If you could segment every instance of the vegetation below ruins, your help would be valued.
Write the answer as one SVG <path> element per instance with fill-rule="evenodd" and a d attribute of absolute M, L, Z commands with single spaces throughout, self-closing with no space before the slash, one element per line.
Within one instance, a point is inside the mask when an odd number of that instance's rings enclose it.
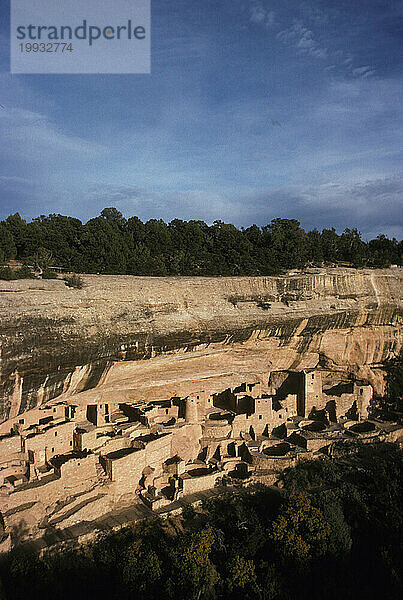
<path fill-rule="evenodd" d="M 346 262 L 354 266 L 387 267 L 391 264 L 401 264 L 403 242 L 381 236 L 365 243 L 356 229 L 347 229 L 340 235 L 332 228 L 305 232 L 297 220 L 275 219 L 268 225 L 260 228 L 255 225 L 239 230 L 233 225 L 217 221 L 211 226 L 202 221 L 184 221 L 176 219 L 167 224 L 163 220 L 152 219 L 144 223 L 136 216 L 126 220 L 116 208 L 105 208 L 100 215 L 84 224 L 78 219 L 57 214 L 43 215 L 28 223 L 17 213 L 0 222 L 0 262 L 15 259 L 47 272 L 54 265 L 68 272 L 162 276 L 167 275 L 202 275 L 206 276 L 253 275 L 277 275 L 285 270 L 312 265 Z M 9 271 L 3 270 L 0 278 L 12 278 Z"/>
<path fill-rule="evenodd" d="M 167 600 L 238 599 L 292 600 L 380 598 L 399 599 L 403 590 L 401 576 L 403 531 L 402 500 L 402 453 L 396 445 L 383 443 L 366 445 L 352 443 L 350 447 L 342 444 L 334 459 L 307 461 L 282 473 L 282 490 L 258 486 L 206 501 L 200 509 L 186 508 L 180 516 L 162 520 L 155 518 L 111 534 L 78 549 L 49 553 L 40 558 L 26 550 L 18 549 L 3 557 L 0 568 L 5 598 L 22 599 L 36 597 L 46 600 L 74 598 Z"/>

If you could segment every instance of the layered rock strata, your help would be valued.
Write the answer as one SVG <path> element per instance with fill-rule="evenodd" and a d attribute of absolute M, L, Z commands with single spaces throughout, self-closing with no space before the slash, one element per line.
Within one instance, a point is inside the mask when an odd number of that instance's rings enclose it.
<path fill-rule="evenodd" d="M 318 269 L 301 274 L 277 277 L 192 278 L 158 278 L 119 276 L 84 276 L 83 290 L 68 289 L 62 281 L 36 281 L 0 282 L 1 391 L 0 404 L 0 421 L 15 416 L 55 398 L 66 398 L 79 394 L 83 398 L 101 398 L 103 394 L 135 400 L 165 398 L 177 395 L 183 397 L 202 388 L 214 393 L 238 382 L 257 380 L 266 372 L 315 368 L 318 364 L 339 373 L 365 379 L 381 394 L 383 390 L 382 364 L 401 349 L 402 285 L 403 269 L 367 270 Z"/>

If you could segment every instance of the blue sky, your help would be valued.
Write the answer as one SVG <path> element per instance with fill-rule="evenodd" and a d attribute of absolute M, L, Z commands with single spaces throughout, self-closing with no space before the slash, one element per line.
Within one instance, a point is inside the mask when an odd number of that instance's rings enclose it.
<path fill-rule="evenodd" d="M 9 75 L 8 2 L 0 0 L 0 90 L 0 218 L 17 211 L 28 220 L 40 214 L 61 213 L 88 220 L 107 206 L 116 206 L 126 217 L 136 215 L 142 218 L 223 220 L 240 226 L 263 225 L 275 217 L 298 218 L 306 229 L 334 226 L 338 230 L 358 226 L 366 239 L 382 233 L 401 238 L 402 224 L 403 25 L 403 3 L 395 0 L 326 1 L 274 0 L 152 0 L 152 75 Z"/>

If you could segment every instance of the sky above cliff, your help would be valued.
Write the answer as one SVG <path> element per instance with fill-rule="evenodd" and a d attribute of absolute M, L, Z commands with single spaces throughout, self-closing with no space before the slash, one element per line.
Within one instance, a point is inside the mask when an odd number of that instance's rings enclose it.
<path fill-rule="evenodd" d="M 127 217 L 136 215 L 142 218 L 223 220 L 240 226 L 263 225 L 275 217 L 298 218 L 305 229 L 333 226 L 340 231 L 347 227 L 357 227 L 367 239 L 382 233 L 401 238 L 403 87 L 403 3 L 392 0 L 328 1 L 266 0 L 152 0 L 152 74 L 148 75 L 13 75 L 9 73 L 8 31 L 8 1 L 0 0 L 0 105 L 0 218 L 17 211 L 26 219 L 49 213 L 61 213 L 88 220 L 107 206 L 115 206 Z"/>

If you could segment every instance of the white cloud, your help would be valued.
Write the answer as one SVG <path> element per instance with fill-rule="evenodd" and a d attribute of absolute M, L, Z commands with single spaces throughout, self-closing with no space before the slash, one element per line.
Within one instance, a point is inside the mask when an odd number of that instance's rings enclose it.
<path fill-rule="evenodd" d="M 267 27 L 271 27 L 275 25 L 276 21 L 276 15 L 274 11 L 268 11 L 266 15 L 266 25 Z"/>
<path fill-rule="evenodd" d="M 263 7 L 262 5 L 258 4 L 257 5 L 253 5 L 250 10 L 250 19 L 252 23 L 262 23 L 265 19 L 266 15 L 266 11 Z"/>
<path fill-rule="evenodd" d="M 86 157 L 105 152 L 106 148 L 97 143 L 88 141 L 83 138 L 64 132 L 58 127 L 45 115 L 20 108 L 8 108 L 0 112 L 0 127 L 3 139 L 9 144 L 9 154 L 18 158 L 26 158 L 32 161 L 43 161 L 45 157 L 51 159 L 59 152 L 67 153 Z"/>
<path fill-rule="evenodd" d="M 313 31 L 306 27 L 301 21 L 294 19 L 293 26 L 281 31 L 277 35 L 278 39 L 285 44 L 288 44 L 295 47 L 300 52 L 316 58 L 323 59 L 327 58 L 328 54 L 328 49 L 319 43 L 314 37 Z"/>
<path fill-rule="evenodd" d="M 356 68 L 353 70 L 353 74 L 356 75 L 361 75 L 370 70 L 372 69 L 368 66 L 364 66 L 362 67 Z"/>
<path fill-rule="evenodd" d="M 326 44 L 326 31 L 323 26 L 329 25 L 330 17 L 325 11 L 311 7 L 308 3 L 301 4 L 300 13 L 304 20 L 294 18 L 291 25 L 281 30 L 277 25 L 281 21 L 273 12 L 265 8 L 261 2 L 254 2 L 250 8 L 250 21 L 258 25 L 277 29 L 276 38 L 285 45 L 295 48 L 298 53 L 323 61 L 329 59 L 332 63 L 325 68 L 326 72 L 342 73 L 351 77 L 363 79 L 370 77 L 377 72 L 370 65 L 359 67 L 354 66 L 354 56 L 345 50 L 332 48 L 332 41 Z M 321 40 L 314 30 L 318 27 L 320 28 Z"/>
<path fill-rule="evenodd" d="M 276 15 L 275 11 L 267 9 L 259 2 L 254 2 L 250 8 L 250 21 L 251 23 L 264 25 L 266 28 L 270 28 L 274 26 L 276 21 Z"/>
<path fill-rule="evenodd" d="M 352 69 L 352 74 L 356 77 L 366 78 L 374 74 L 376 72 L 368 65 Z"/>
<path fill-rule="evenodd" d="M 266 224 L 276 217 L 298 218 L 306 229 L 335 227 L 340 231 L 347 227 L 356 227 L 362 231 L 364 237 L 372 238 L 381 233 L 391 236 L 402 237 L 403 227 L 399 224 L 400 200 L 403 189 L 403 179 L 397 176 L 361 180 L 357 179 L 350 182 L 329 181 L 323 184 L 307 186 L 285 186 L 274 189 L 238 193 L 237 197 L 196 189 L 174 193 L 158 193 L 136 186 L 120 186 L 112 184 L 105 184 L 94 187 L 92 191 L 93 199 L 97 199 L 99 207 L 114 205 L 128 217 L 137 214 L 143 220 L 155 218 L 156 214 L 167 222 L 175 218 L 190 219 L 201 219 L 211 224 L 216 218 L 239 225 L 247 226 L 255 222 L 260 225 Z"/>
<path fill-rule="evenodd" d="M 257 194 L 251 194 L 245 203 L 250 206 L 260 222 L 268 221 L 275 217 L 298 218 L 306 229 L 311 229 L 315 224 L 319 229 L 333 226 L 340 231 L 347 227 L 356 227 L 362 231 L 364 237 L 372 238 L 381 233 L 402 238 L 403 234 L 403 227 L 401 217 L 401 198 L 403 191 L 403 179 L 398 176 L 365 180 L 357 180 L 350 183 L 329 182 L 315 186 L 289 186 Z"/>
<path fill-rule="evenodd" d="M 202 219 L 211 224 L 215 219 L 236 220 L 233 213 L 241 215 L 245 213 L 242 203 L 217 192 L 211 192 L 200 189 L 193 189 L 174 192 L 156 192 L 145 187 L 133 185 L 121 185 L 105 183 L 91 187 L 87 200 L 88 204 L 97 204 L 97 206 L 115 206 L 128 217 L 136 215 L 144 220 L 152 218 L 162 218 L 167 222 L 177 218 L 198 220 Z"/>

